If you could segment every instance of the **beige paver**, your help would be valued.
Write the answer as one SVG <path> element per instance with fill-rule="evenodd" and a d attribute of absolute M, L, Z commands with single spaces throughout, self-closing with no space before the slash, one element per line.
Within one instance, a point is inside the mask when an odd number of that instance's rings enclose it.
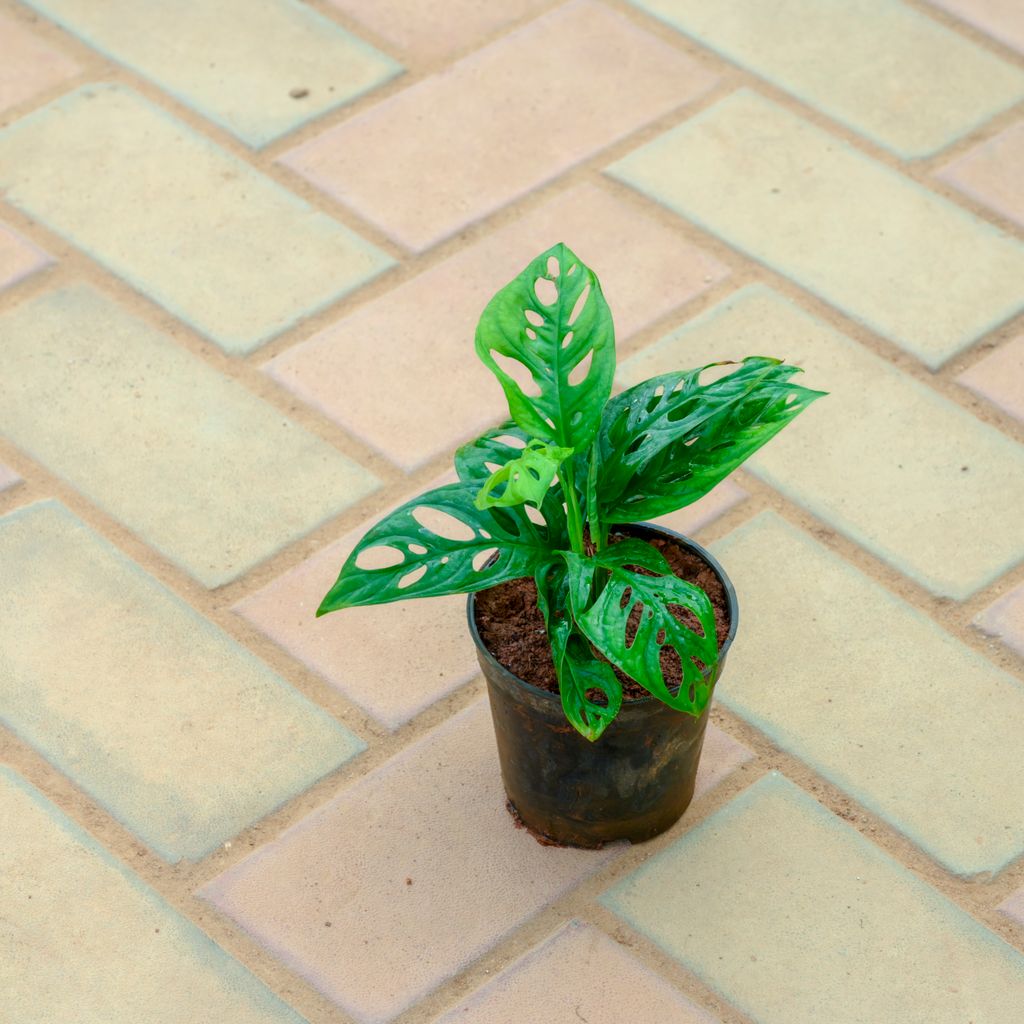
<path fill-rule="evenodd" d="M 301 317 L 343 296 L 390 265 L 390 259 L 358 236 L 122 85 L 89 85 L 12 124 L 0 133 L 0 185 L 9 201 L 44 222 L 231 353 L 247 352 L 293 324 Z"/>
<path fill-rule="evenodd" d="M 633 0 L 642 8 L 905 158 L 925 156 L 944 147 L 1024 96 L 1024 73 L 899 0 L 860 0 L 856 3 L 821 3 L 816 0 L 779 0 L 768 5 L 761 0 L 732 0 L 728 3 L 707 3 L 702 0 Z"/>
<path fill-rule="evenodd" d="M 373 475 L 343 455 L 98 292 L 79 284 L 41 295 L 0 316 L 0 431 L 80 490 L 208 587 L 224 584 L 375 489 L 377 481 Z"/>
<path fill-rule="evenodd" d="M 676 957 L 758 1024 L 861 1024 L 866 1021 L 900 1021 L 909 1024 L 1014 1024 L 1024 995 L 1024 957 L 788 781 L 772 773 L 612 889 L 602 901 Z"/>
<path fill-rule="evenodd" d="M 983 610 L 975 619 L 975 624 L 988 634 L 998 638 L 1024 658 L 1024 584 L 1014 588 Z"/>
<path fill-rule="evenodd" d="M 7 466 L 0 464 L 0 492 L 12 486 L 20 480 L 20 476 Z"/>
<path fill-rule="evenodd" d="M 1017 0 L 929 0 L 936 6 L 944 9 L 1006 44 L 1024 53 L 1024 10 Z"/>
<path fill-rule="evenodd" d="M 1024 121 L 1018 121 L 1003 131 L 972 149 L 949 164 L 939 173 L 940 177 L 980 203 L 1024 226 L 1024 180 L 1019 172 L 1024 160 Z"/>
<path fill-rule="evenodd" d="M 629 381 L 669 369 L 756 354 L 783 357 L 806 369 L 800 382 L 830 392 L 748 462 L 746 467 L 936 593 L 962 598 L 999 576 L 1024 556 L 1024 526 L 1016 510 L 1024 505 L 1024 451 L 1002 434 L 764 286 L 749 286 L 628 361 L 619 372 Z"/>
<path fill-rule="evenodd" d="M 767 511 L 711 546 L 740 593 L 742 628 L 730 653 L 717 698 L 901 830 L 950 870 L 961 875 L 997 871 L 1024 851 L 1024 823 L 1018 813 L 1017 765 L 1006 754 L 1016 747 L 1024 718 L 1024 685 L 943 631 L 938 625 L 779 517 Z"/>
<path fill-rule="evenodd" d="M 516 962 L 503 973 L 439 1018 L 435 1024 L 496 1024 L 585 1021 L 589 1024 L 623 1024 L 628 1021 L 649 1024 L 713 1024 L 713 1018 L 640 964 L 613 941 L 593 927 L 573 922 Z"/>
<path fill-rule="evenodd" d="M 201 893 L 360 1022 L 387 1021 L 477 957 L 521 923 L 608 861 L 614 853 L 547 848 L 513 826 L 505 807 L 487 702 L 480 700 L 247 859 L 206 886 Z"/>
<path fill-rule="evenodd" d="M 635 151 L 611 167 L 611 173 L 775 269 L 922 359 L 932 369 L 1024 306 L 1024 246 L 991 226 L 776 104 L 744 88 Z"/>
<path fill-rule="evenodd" d="M 710 87 L 715 77 L 689 58 L 600 3 L 574 0 L 289 152 L 282 161 L 409 248 L 421 251 L 551 179 L 634 129 L 700 95 Z"/>
<path fill-rule="evenodd" d="M 548 5 L 546 0 L 505 0 L 500 4 L 484 3 L 479 0 L 447 0 L 442 4 L 425 4 L 418 0 L 329 0 L 333 5 L 399 48 L 424 61 L 436 60 L 465 49 L 506 26 L 540 11 Z"/>
<path fill-rule="evenodd" d="M 956 377 L 958 382 L 990 401 L 1018 420 L 1024 421 L 1024 334 L 1015 337 Z"/>
<path fill-rule="evenodd" d="M 34 747 L 165 859 L 198 859 L 362 750 L 362 741 L 282 681 L 266 665 L 183 602 L 54 501 L 33 504 L 0 518 L 0 559 L 5 568 L 0 583 L 0 721 Z"/>
<path fill-rule="evenodd" d="M 300 1017 L 281 1002 L 250 973 L 142 883 L 99 844 L 10 769 L 0 765 L 0 818 L 4 823 L 4 840 L 0 847 L 0 900 L 4 908 L 0 931 L 0 1018 L 20 1024 L 49 1024 L 56 1021 L 74 1021 L 78 1024 L 111 1024 L 116 1021 L 145 1021 L 149 1024 L 187 1024 L 200 1018 L 231 1024 L 302 1024 Z"/>
<path fill-rule="evenodd" d="M 0 13 L 0 40 L 3 48 L 0 63 L 0 111 L 25 102 L 78 74 L 81 69 L 73 59 L 44 41 L 10 16 Z"/>
<path fill-rule="evenodd" d="M 51 261 L 47 254 L 7 227 L 0 225 L 0 291 L 48 265 Z"/>
<path fill-rule="evenodd" d="M 317 620 L 313 615 L 364 530 L 360 529 L 324 549 L 236 605 L 233 609 L 393 730 L 437 700 L 473 678 L 480 671 L 466 625 L 466 597 L 462 595 L 406 601 L 390 605 L 348 609 Z"/>
<path fill-rule="evenodd" d="M 27 0 L 34 7 L 98 49 L 155 81 L 164 89 L 253 146 L 261 146 L 333 108 L 350 101 L 390 79 L 401 70 L 400 65 L 305 4 L 268 0 L 255 4 L 242 0 L 177 0 L 173 5 L 157 0 L 108 0 L 100 5 L 86 0 Z M 295 97 L 292 90 L 305 90 L 305 95 Z"/>
<path fill-rule="evenodd" d="M 473 339 L 479 315 L 489 298 L 536 255 L 561 239 L 598 272 L 614 317 L 620 341 L 724 278 L 730 273 L 722 263 L 600 187 L 578 186 L 391 291 L 268 362 L 265 368 L 275 379 L 406 469 L 413 469 L 507 417 L 507 407 L 499 387 L 474 354 Z"/>

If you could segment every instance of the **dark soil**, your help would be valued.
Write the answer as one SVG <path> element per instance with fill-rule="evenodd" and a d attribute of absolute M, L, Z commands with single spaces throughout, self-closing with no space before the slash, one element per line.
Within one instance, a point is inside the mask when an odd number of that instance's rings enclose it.
<path fill-rule="evenodd" d="M 478 593 L 476 597 L 476 625 L 483 643 L 500 664 L 523 680 L 557 695 L 558 685 L 542 615 L 537 605 L 537 594 L 535 582 L 528 578 L 511 581 Z M 714 610 L 719 647 L 724 643 L 730 624 L 727 598 L 724 587 L 709 565 L 696 555 L 681 548 L 668 538 L 651 538 L 650 542 L 663 553 L 677 576 L 702 588 L 708 594 Z M 663 656 L 662 669 L 669 688 L 675 690 L 681 684 L 681 666 L 673 651 L 670 658 Z M 650 697 L 649 692 L 616 668 L 616 674 L 623 686 L 623 698 L 627 701 Z M 673 607 L 674 616 L 686 626 L 699 629 L 693 616 L 679 607 Z M 639 622 L 639 610 L 634 608 L 629 625 L 634 631 Z M 611 544 L 624 537 L 616 533 L 608 539 Z"/>

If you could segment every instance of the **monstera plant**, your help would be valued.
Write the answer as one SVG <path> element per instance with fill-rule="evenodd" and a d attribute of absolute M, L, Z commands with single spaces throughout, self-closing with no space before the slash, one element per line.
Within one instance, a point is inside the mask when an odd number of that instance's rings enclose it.
<path fill-rule="evenodd" d="M 714 616 L 709 598 L 697 585 L 675 576 L 662 552 L 645 540 L 620 536 L 625 525 L 672 512 L 702 497 L 823 393 L 791 383 L 800 368 L 761 356 L 658 375 L 612 397 L 616 358 L 613 321 L 596 274 L 561 243 L 538 256 L 487 304 L 476 331 L 476 352 L 503 388 L 511 420 L 458 449 L 454 458 L 458 482 L 434 489 L 404 504 L 370 529 L 354 549 L 316 614 L 406 599 L 475 592 L 526 576 L 535 579 L 565 715 L 581 735 L 596 741 L 620 711 L 624 694 L 615 667 L 668 706 L 693 716 L 701 715 L 710 697 L 707 673 L 718 657 Z M 671 686 L 663 673 L 661 651 L 672 647 L 682 667 L 682 684 Z M 705 370 L 733 364 L 732 372 Z"/>

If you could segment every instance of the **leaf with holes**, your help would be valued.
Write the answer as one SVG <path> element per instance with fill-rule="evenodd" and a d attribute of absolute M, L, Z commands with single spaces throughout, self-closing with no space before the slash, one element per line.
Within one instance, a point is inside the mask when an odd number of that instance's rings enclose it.
<path fill-rule="evenodd" d="M 573 616 L 580 629 L 602 655 L 663 702 L 680 711 L 699 717 L 710 699 L 711 689 L 705 672 L 713 670 L 718 658 L 714 613 L 709 599 L 702 589 L 673 575 L 663 555 L 644 541 L 630 540 L 615 544 L 592 557 L 581 557 L 569 551 L 563 554 L 568 569 L 568 586 Z M 674 694 L 665 680 L 662 659 L 678 659 L 683 681 Z M 681 623 L 671 610 L 676 605 L 691 615 L 700 632 Z M 640 618 L 634 630 L 629 618 L 635 608 Z M 605 570 L 607 577 L 598 588 L 599 570 Z M 641 573 L 640 568 L 657 575 Z"/>
<path fill-rule="evenodd" d="M 468 484 L 475 484 L 478 490 L 493 473 L 509 462 L 522 456 L 528 440 L 527 434 L 509 421 L 459 448 L 455 455 L 455 467 L 460 480 Z M 528 524 L 539 527 L 553 551 L 568 544 L 566 516 L 561 489 L 556 487 L 548 489 L 537 516 L 522 507 L 509 507 L 509 513 Z"/>
<path fill-rule="evenodd" d="M 513 420 L 531 436 L 580 451 L 590 443 L 600 425 L 601 412 L 611 392 L 615 366 L 614 330 L 610 313 L 596 276 L 566 245 L 558 244 L 536 258 L 487 304 L 476 331 L 476 352 L 488 368 L 496 375 L 504 391 Z M 532 378 L 531 396 L 508 370 L 517 370 L 524 385 Z"/>
<path fill-rule="evenodd" d="M 543 614 L 557 677 L 563 710 L 569 722 L 589 741 L 597 740 L 620 711 L 623 688 L 610 665 L 596 657 L 587 640 L 575 625 L 570 614 L 566 576 L 567 570 L 564 563 L 552 563 L 539 569 L 535 577 L 538 593 L 538 605 Z M 604 698 L 603 703 L 589 697 L 591 691 L 598 691 Z"/>
<path fill-rule="evenodd" d="M 507 462 L 486 480 L 474 501 L 478 509 L 497 507 L 510 507 L 529 503 L 539 508 L 548 494 L 560 464 L 573 453 L 573 449 L 551 445 L 539 440 L 531 440 L 520 456 Z"/>
<path fill-rule="evenodd" d="M 388 603 L 399 600 L 478 591 L 512 579 L 530 576 L 553 555 L 543 534 L 505 508 L 480 510 L 474 506 L 475 486 L 459 482 L 433 490 L 401 506 L 368 531 L 345 562 L 337 581 L 318 607 L 317 616 L 348 607 Z M 374 553 L 387 557 L 389 564 L 373 567 L 369 565 Z"/>
<path fill-rule="evenodd" d="M 749 357 L 735 371 L 708 383 L 701 383 L 702 372 L 724 363 L 654 377 L 614 397 L 606 406 L 597 445 L 598 458 L 596 490 L 600 504 L 599 513 L 602 523 L 627 523 L 661 516 L 698 500 L 823 394 L 789 382 L 799 368 L 768 357 Z"/>

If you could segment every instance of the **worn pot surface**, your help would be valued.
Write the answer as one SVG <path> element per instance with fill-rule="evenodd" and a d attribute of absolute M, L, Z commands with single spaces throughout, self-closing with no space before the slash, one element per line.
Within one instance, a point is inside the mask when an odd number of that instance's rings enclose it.
<path fill-rule="evenodd" d="M 586 740 L 567 722 L 558 696 L 527 683 L 499 664 L 484 646 L 476 628 L 474 594 L 468 597 L 469 627 L 487 683 L 503 779 L 510 802 L 523 823 L 535 833 L 560 844 L 593 848 L 622 838 L 638 843 L 660 834 L 677 821 L 691 800 L 711 702 L 699 719 L 674 710 L 653 697 L 624 703 L 619 714 L 596 743 Z M 631 525 L 628 532 L 642 538 L 660 536 L 672 539 L 707 562 L 725 586 L 731 623 L 710 681 L 713 687 L 719 678 L 738 623 L 738 608 L 734 589 L 718 562 L 700 545 L 672 531 L 648 524 Z"/>

